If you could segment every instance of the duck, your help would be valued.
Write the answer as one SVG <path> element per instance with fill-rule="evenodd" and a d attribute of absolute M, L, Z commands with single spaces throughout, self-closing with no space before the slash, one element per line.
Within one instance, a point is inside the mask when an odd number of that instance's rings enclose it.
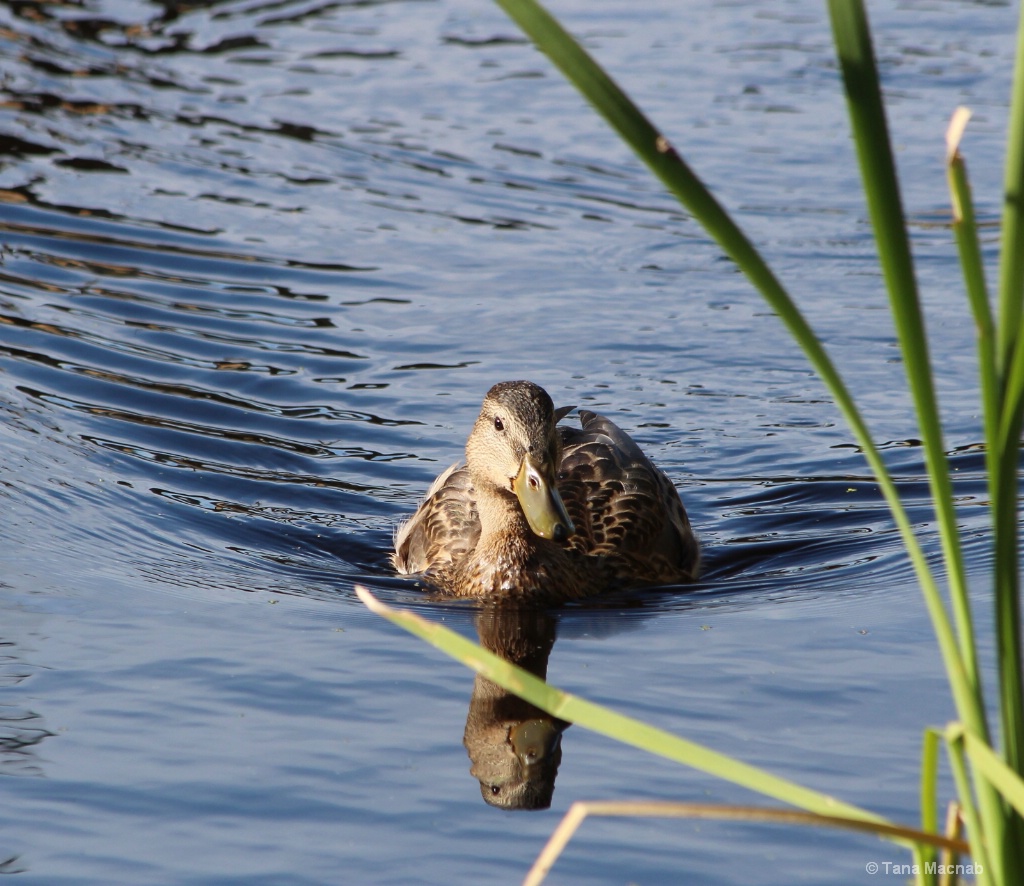
<path fill-rule="evenodd" d="M 559 424 L 575 407 L 554 408 L 550 395 L 536 383 L 521 380 L 500 382 L 489 389 L 465 445 L 465 459 L 438 475 L 417 510 L 396 532 L 392 564 L 398 574 L 418 577 L 444 595 L 490 602 L 559 604 L 616 589 L 693 582 L 699 574 L 700 548 L 678 492 L 667 476 L 652 463 L 630 436 L 604 416 L 580 409 L 580 428 Z"/>

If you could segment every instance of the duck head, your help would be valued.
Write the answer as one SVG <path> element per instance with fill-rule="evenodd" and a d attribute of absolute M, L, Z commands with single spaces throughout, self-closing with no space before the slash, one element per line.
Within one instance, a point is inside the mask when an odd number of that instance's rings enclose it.
<path fill-rule="evenodd" d="M 498 383 L 489 390 L 466 446 L 467 463 L 474 482 L 478 488 L 514 495 L 533 533 L 543 538 L 562 542 L 574 533 L 574 527 L 556 487 L 556 478 L 561 459 L 562 445 L 556 425 L 564 410 L 555 411 L 550 397 L 544 389 L 527 380 Z"/>

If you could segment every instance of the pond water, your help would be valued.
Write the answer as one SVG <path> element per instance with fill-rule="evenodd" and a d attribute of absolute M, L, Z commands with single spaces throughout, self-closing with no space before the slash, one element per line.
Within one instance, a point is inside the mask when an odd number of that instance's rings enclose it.
<path fill-rule="evenodd" d="M 471 673 L 368 613 L 353 595 L 357 581 L 387 600 L 475 635 L 475 610 L 431 600 L 387 565 L 392 533 L 442 468 L 457 459 L 484 392 L 496 380 L 526 377 L 545 385 L 556 402 L 600 410 L 631 432 L 679 487 L 706 549 L 701 583 L 620 597 L 554 612 L 535 641 L 551 682 L 902 822 L 916 822 L 920 732 L 953 716 L 929 624 L 903 550 L 856 447 L 820 384 L 748 284 L 492 4 L 467 0 L 380 2 L 293 0 L 192 3 L 88 0 L 9 4 L 0 11 L 0 500 L 0 872 L 37 884 L 517 883 L 570 803 L 586 798 L 759 802 L 747 792 L 569 727 L 548 811 L 511 812 L 485 805 L 462 740 L 474 687 Z M 852 381 L 929 547 L 934 549 L 922 462 L 857 182 L 825 12 L 819 3 L 558 2 L 552 6 L 652 115 L 769 256 Z M 924 292 L 981 623 L 989 617 L 985 494 L 971 327 L 951 244 L 942 160 L 945 122 L 958 103 L 976 112 L 964 143 L 992 258 L 1016 12 L 1005 4 L 926 0 L 871 7 Z M 871 883 L 865 864 L 908 861 L 905 853 L 866 836 L 741 824 L 611 819 L 588 821 L 552 872 L 550 883 Z"/>

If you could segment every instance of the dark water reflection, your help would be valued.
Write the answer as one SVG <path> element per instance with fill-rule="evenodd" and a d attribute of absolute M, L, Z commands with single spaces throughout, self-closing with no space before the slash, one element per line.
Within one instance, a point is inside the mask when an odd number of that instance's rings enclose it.
<path fill-rule="evenodd" d="M 40 776 L 42 772 L 35 752 L 37 745 L 54 734 L 46 728 L 42 717 L 32 710 L 6 704 L 0 706 L 0 776 Z M 31 677 L 36 669 L 23 659 L 16 642 L 0 638 L 0 689 L 15 687 Z"/>
<path fill-rule="evenodd" d="M 550 806 L 561 757 L 561 734 L 569 724 L 551 716 L 477 674 L 474 683 L 463 741 L 471 761 L 471 774 L 479 781 L 482 798 L 489 804 L 509 809 L 545 809 Z M 550 613 L 512 608 L 496 608 L 482 611 L 476 619 L 479 642 L 485 648 L 542 679 L 546 678 L 548 662 L 556 637 L 556 620 Z"/>
<path fill-rule="evenodd" d="M 933 644 L 899 539 L 851 438 L 818 382 L 747 284 L 492 6 L 471 2 L 128 3 L 14 3 L 0 9 L 0 618 L 1 871 L 43 883 L 264 883 L 391 882 L 469 882 L 526 867 L 559 814 L 575 799 L 747 796 L 570 730 L 479 684 L 466 717 L 467 674 L 368 616 L 350 592 L 355 581 L 462 631 L 576 691 L 901 820 L 915 820 L 919 729 L 950 716 Z M 781 6 L 554 4 L 670 134 L 769 256 L 850 378 L 930 553 L 936 552 L 923 468 L 858 190 L 823 9 L 801 0 Z M 630 432 L 678 485 L 706 550 L 706 576 L 697 586 L 615 595 L 558 612 L 496 618 L 434 599 L 388 569 L 391 534 L 441 468 L 457 458 L 484 391 L 499 378 L 541 382 L 557 401 L 603 411 Z M 941 159 L 944 122 L 958 102 L 976 111 L 965 143 L 983 223 L 995 224 L 1015 11 L 999 5 L 913 3 L 873 11 L 929 320 L 972 581 L 987 590 L 987 522 L 972 337 L 951 245 Z M 780 882 L 855 882 L 873 855 L 848 837 L 594 824 L 563 871 L 567 882 L 675 880 L 682 869 L 702 883 Z M 482 808 L 458 740 L 465 739 L 486 798 L 552 805 L 552 814 L 506 817 Z"/>

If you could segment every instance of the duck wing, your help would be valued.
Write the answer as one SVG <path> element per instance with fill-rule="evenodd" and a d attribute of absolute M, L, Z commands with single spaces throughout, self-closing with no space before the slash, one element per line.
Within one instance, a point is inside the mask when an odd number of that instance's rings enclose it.
<path fill-rule="evenodd" d="M 421 505 L 409 520 L 399 527 L 395 539 L 395 551 L 392 557 L 394 568 L 401 574 L 421 573 L 445 565 L 462 558 L 475 547 L 480 533 L 480 523 L 468 468 L 463 464 L 453 464 L 434 481 Z"/>
<path fill-rule="evenodd" d="M 563 451 L 558 487 L 577 532 L 568 543 L 583 554 L 602 557 L 620 582 L 638 584 L 694 580 L 699 562 L 698 546 L 683 505 L 673 484 L 648 458 L 632 438 L 604 416 L 580 410 L 582 428 L 560 427 Z"/>

